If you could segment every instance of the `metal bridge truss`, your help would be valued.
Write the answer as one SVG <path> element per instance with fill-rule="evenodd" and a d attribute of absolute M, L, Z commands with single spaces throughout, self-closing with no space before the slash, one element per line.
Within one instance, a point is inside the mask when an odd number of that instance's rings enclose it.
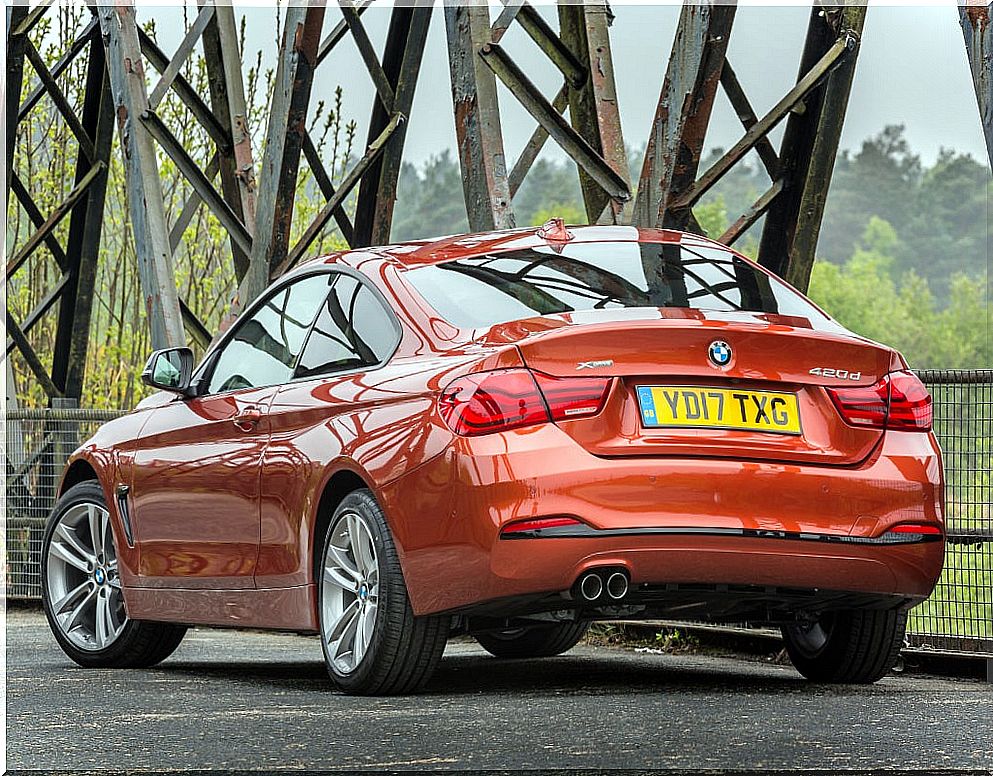
<path fill-rule="evenodd" d="M 807 286 L 854 73 L 866 7 L 817 5 L 812 8 L 795 85 L 763 116 L 756 115 L 726 54 L 737 8 L 732 3 L 683 6 L 636 190 L 630 181 L 618 106 L 609 32 L 613 11 L 603 2 L 557 6 L 558 31 L 530 3 L 508 0 L 494 19 L 485 4 L 447 5 L 435 14 L 429 1 L 393 7 L 383 53 L 377 53 L 361 20 L 371 1 L 341 3 L 335 12 L 316 0 L 286 7 L 262 160 L 253 159 L 235 17 L 231 5 L 199 0 L 199 11 L 175 52 L 167 55 L 136 23 L 134 7 L 126 1 L 90 6 L 91 18 L 56 64 L 46 65 L 29 36 L 50 5 L 7 7 L 6 187 L 36 229 L 8 252 L 7 283 L 42 244 L 57 264 L 60 278 L 22 321 L 7 314 L 7 355 L 15 347 L 51 400 L 79 399 L 82 391 L 113 133 L 116 125 L 125 167 L 129 212 L 153 348 L 207 342 L 213 337 L 178 293 L 172 257 L 198 208 L 207 207 L 228 233 L 239 290 L 235 305 L 246 303 L 303 257 L 332 220 L 351 247 L 388 243 L 406 132 L 430 22 L 444 18 L 449 52 L 453 109 L 468 219 L 473 231 L 515 227 L 513 198 L 544 145 L 551 139 L 577 166 L 589 221 L 700 230 L 691 210 L 722 176 L 754 150 L 769 176 L 769 189 L 718 238 L 730 245 L 764 215 L 758 260 L 802 289 Z M 335 185 L 322 162 L 306 122 L 316 70 L 345 36 L 351 37 L 375 88 L 365 152 Z M 52 212 L 43 213 L 15 172 L 16 126 L 42 99 L 50 99 L 78 142 L 73 189 Z M 960 17 L 987 143 L 993 155 L 993 44 L 988 5 L 960 7 Z M 562 75 L 562 85 L 555 95 L 544 95 L 501 44 L 511 25 L 519 25 Z M 723 89 L 742 123 L 742 137 L 706 171 L 699 167 L 717 89 Z M 205 168 L 194 160 L 156 110 L 171 91 L 210 137 L 214 151 Z M 501 82 L 535 120 L 536 126 L 519 159 L 507 165 L 496 82 Z M 308 166 L 326 203 L 291 245 L 294 203 L 302 162 Z M 177 213 L 166 213 L 157 153 L 169 157 L 193 192 Z M 77 57 L 87 57 L 83 98 L 75 110 L 57 80 Z M 199 94 L 180 72 L 199 45 L 209 75 L 209 95 Z M 40 354 L 30 344 L 29 333 L 45 315 L 57 315 L 54 351 Z M 22 94 L 25 68 L 33 68 L 41 85 Z M 786 122 L 778 149 L 769 133 Z M 344 203 L 354 193 L 355 210 L 351 218 Z M 68 217 L 68 230 L 56 229 Z"/>

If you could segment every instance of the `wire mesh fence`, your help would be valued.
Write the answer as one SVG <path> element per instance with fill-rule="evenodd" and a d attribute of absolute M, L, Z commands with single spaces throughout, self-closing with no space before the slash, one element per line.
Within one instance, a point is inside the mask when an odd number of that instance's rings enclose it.
<path fill-rule="evenodd" d="M 68 408 L 11 410 L 7 411 L 3 449 L 6 473 L 6 501 L 4 541 L 6 563 L 5 574 L 7 597 L 11 599 L 39 599 L 41 595 L 40 562 L 44 526 L 52 507 L 65 462 L 69 455 L 103 423 L 124 413 L 114 411 Z"/>
<path fill-rule="evenodd" d="M 931 597 L 912 611 L 908 625 L 908 642 L 913 649 L 993 654 L 993 441 L 993 370 L 929 370 L 918 372 L 934 398 L 934 427 L 942 448 L 946 483 L 947 544 L 943 574 Z"/>
<path fill-rule="evenodd" d="M 907 638 L 911 649 L 993 655 L 993 445 L 993 370 L 934 370 L 919 372 L 935 399 L 935 430 L 942 447 L 945 467 L 948 534 L 944 571 L 932 597 L 911 612 Z M 59 408 L 11 411 L 7 413 L 4 454 L 7 475 L 5 543 L 7 597 L 14 599 L 39 599 L 41 594 L 40 561 L 43 528 L 53 502 L 64 461 L 100 424 L 122 413 L 111 411 Z"/>

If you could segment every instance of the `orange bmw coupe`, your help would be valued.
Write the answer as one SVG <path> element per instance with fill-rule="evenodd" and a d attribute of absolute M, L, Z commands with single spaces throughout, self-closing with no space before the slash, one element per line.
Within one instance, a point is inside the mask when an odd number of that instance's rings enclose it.
<path fill-rule="evenodd" d="M 696 235 L 629 227 L 574 227 L 551 222 L 543 227 L 355 250 L 314 260 L 276 281 L 212 346 L 196 369 L 188 348 L 154 352 L 142 378 L 157 390 L 130 414 L 105 425 L 70 458 L 46 532 L 43 559 L 44 606 L 55 638 L 70 658 L 84 666 L 150 666 L 173 653 L 191 624 L 319 633 L 330 678 L 345 693 L 415 692 L 430 679 L 451 633 L 469 634 L 497 658 L 532 658 L 560 654 L 579 642 L 593 620 L 652 618 L 768 623 L 781 627 L 788 653 L 800 673 L 817 682 L 873 682 L 890 670 L 902 645 L 908 609 L 929 595 L 941 571 L 944 547 L 943 477 L 929 394 L 898 352 L 846 330 L 797 291 L 734 250 Z"/>

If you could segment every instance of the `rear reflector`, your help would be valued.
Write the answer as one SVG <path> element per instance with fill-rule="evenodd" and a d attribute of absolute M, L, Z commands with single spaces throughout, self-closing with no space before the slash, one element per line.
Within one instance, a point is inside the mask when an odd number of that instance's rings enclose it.
<path fill-rule="evenodd" d="M 475 436 L 555 421 L 588 417 L 596 414 L 602 409 L 611 382 L 611 378 L 557 378 L 523 369 L 509 369 L 499 371 L 467 375 L 457 379 L 444 389 L 438 404 L 445 421 L 453 431 L 462 436 Z"/>
<path fill-rule="evenodd" d="M 927 431 L 931 429 L 933 412 L 931 396 L 917 376 L 909 372 L 895 372 L 885 376 L 873 385 L 865 387 L 827 387 L 827 392 L 844 420 L 851 425 L 875 428 L 906 431 Z"/>
<path fill-rule="evenodd" d="M 549 517 L 527 519 L 512 523 L 503 528 L 501 534 L 508 534 L 528 532 L 544 529 L 566 527 L 574 527 L 584 525 L 581 521 L 575 518 L 563 516 Z"/>
<path fill-rule="evenodd" d="M 937 526 L 929 524 L 899 524 L 888 529 L 886 533 L 928 535 L 942 535 L 941 529 Z"/>

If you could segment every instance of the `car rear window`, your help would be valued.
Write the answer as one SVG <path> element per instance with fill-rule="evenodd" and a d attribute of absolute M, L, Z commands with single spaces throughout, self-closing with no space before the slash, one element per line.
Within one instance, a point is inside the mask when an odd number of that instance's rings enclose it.
<path fill-rule="evenodd" d="M 483 328 L 510 321 L 542 315 L 597 309 L 649 307 L 674 307 L 716 311 L 746 311 L 806 318 L 812 327 L 836 329 L 837 325 L 791 288 L 728 251 L 706 244 L 627 242 L 601 242 L 529 249 L 463 259 L 409 270 L 406 275 L 411 284 L 440 315 L 461 328 Z"/>

